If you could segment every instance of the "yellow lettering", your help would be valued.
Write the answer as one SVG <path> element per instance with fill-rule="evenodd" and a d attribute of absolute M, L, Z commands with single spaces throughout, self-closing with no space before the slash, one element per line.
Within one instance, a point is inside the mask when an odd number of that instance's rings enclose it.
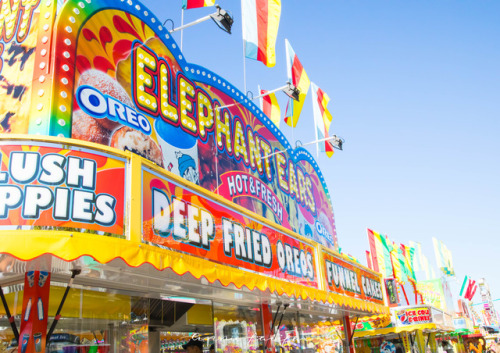
<path fill-rule="evenodd" d="M 178 99 L 180 112 L 181 124 L 184 128 L 194 133 L 197 129 L 196 121 L 194 119 L 195 90 L 193 85 L 182 76 L 179 80 L 179 88 L 178 86 L 179 95 Z"/>
<path fill-rule="evenodd" d="M 261 139 L 260 142 L 260 147 L 262 148 L 264 157 L 265 156 L 269 156 L 270 153 L 271 155 L 271 147 L 269 143 L 263 139 Z M 271 170 L 271 166 L 270 161 L 272 157 L 265 157 L 264 159 L 266 174 L 268 180 L 272 180 Z"/>
<path fill-rule="evenodd" d="M 286 179 L 286 159 L 283 155 L 282 153 L 275 154 L 276 158 L 276 163 L 277 177 L 279 185 L 284 191 L 288 191 L 288 183 Z"/>
<path fill-rule="evenodd" d="M 18 30 L 17 37 L 17 42 L 23 42 L 29 32 L 29 30 L 31 25 L 32 15 L 34 11 L 38 6 L 40 0 L 22 0 L 21 3 L 24 9 L 21 15 L 20 29 Z M 18 0 L 14 1 L 14 7 L 18 2 Z M 4 0 L 7 1 L 9 0 Z M 2 11 L 3 13 L 3 8 Z"/>
<path fill-rule="evenodd" d="M 307 201 L 306 200 L 306 188 L 304 176 L 303 171 L 299 168 L 297 168 L 297 174 L 299 187 L 300 193 L 300 200 L 303 202 Z"/>
<path fill-rule="evenodd" d="M 159 66 L 160 79 L 159 80 L 159 90 L 160 110 L 161 116 L 166 120 L 168 120 L 174 123 L 178 123 L 178 111 L 176 106 L 172 102 L 172 98 L 170 95 L 169 89 L 171 81 L 170 72 L 168 66 L 162 61 Z"/>
<path fill-rule="evenodd" d="M 217 109 L 219 103 L 216 103 L 215 111 L 216 113 L 216 136 L 217 146 L 221 148 L 223 147 L 222 136 L 224 136 L 226 150 L 228 153 L 232 153 L 231 127 L 230 126 L 230 117 L 229 112 L 225 109 L 224 109 L 221 117 L 220 109 Z"/>
<path fill-rule="evenodd" d="M 292 161 L 289 161 L 288 171 L 289 181 L 289 186 L 290 192 L 289 196 L 292 197 L 295 193 L 297 201 L 299 202 L 301 201 L 298 189 L 296 173 L 295 175 L 295 169 L 294 165 Z"/>
<path fill-rule="evenodd" d="M 242 124 L 240 120 L 235 120 L 234 133 L 234 154 L 237 160 L 241 155 L 243 157 L 244 161 L 248 164 L 248 153 L 247 149 L 245 136 Z"/>
<path fill-rule="evenodd" d="M 212 129 L 214 125 L 214 115 L 212 106 L 212 102 L 210 98 L 206 93 L 202 91 L 198 91 L 197 94 L 198 118 L 199 126 L 199 135 L 203 140 L 206 136 L 208 131 Z"/>
<path fill-rule="evenodd" d="M 147 112 L 153 115 L 156 115 L 157 109 L 157 98 L 148 92 L 154 92 L 155 86 L 155 81 L 149 72 L 153 73 L 156 71 L 157 65 L 156 57 L 142 47 L 138 47 L 135 51 L 136 77 L 135 76 L 134 94 L 139 105 Z"/>
<path fill-rule="evenodd" d="M 262 162 L 262 158 L 261 154 L 259 137 L 255 135 L 255 140 L 251 129 L 248 129 L 247 132 L 247 138 L 249 149 L 248 153 L 249 151 L 250 166 L 253 168 L 257 167 L 258 172 L 262 174 L 263 170 Z"/>
<path fill-rule="evenodd" d="M 313 194 L 313 189 L 312 182 L 310 177 L 306 177 L 306 192 L 308 197 L 307 198 L 306 205 L 308 205 L 312 213 L 315 213 L 316 211 L 316 207 Z"/>

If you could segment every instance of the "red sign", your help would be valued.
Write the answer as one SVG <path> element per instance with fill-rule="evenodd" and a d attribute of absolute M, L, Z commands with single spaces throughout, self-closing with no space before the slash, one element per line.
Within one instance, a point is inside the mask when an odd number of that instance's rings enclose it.
<path fill-rule="evenodd" d="M 38 145 L 0 145 L 0 228 L 15 226 L 30 226 L 45 229 L 59 228 L 86 229 L 105 232 L 117 235 L 124 235 L 124 225 L 123 221 L 125 192 L 125 161 L 108 156 L 75 149 L 66 149 L 54 144 L 42 144 Z"/>
<path fill-rule="evenodd" d="M 50 272 L 40 271 L 28 271 L 25 275 L 25 281 L 23 299 L 22 315 L 21 320 L 21 331 L 19 335 L 20 347 L 19 353 L 41 353 L 45 352 L 45 348 L 47 328 L 47 321 L 50 286 Z"/>
<path fill-rule="evenodd" d="M 426 307 L 416 307 L 418 308 L 404 309 L 396 311 L 396 317 L 398 321 L 398 324 L 404 325 L 408 325 L 428 323 L 432 323 L 432 318 L 430 308 Z"/>
<path fill-rule="evenodd" d="M 323 251 L 323 258 L 328 289 L 331 291 L 352 297 L 377 303 L 383 304 L 383 299 L 381 279 L 375 274 L 346 261 L 328 252 Z"/>
<path fill-rule="evenodd" d="M 168 180 L 163 176 L 143 169 L 143 239 L 148 242 L 201 257 L 216 262 L 237 267 L 316 288 L 318 287 L 314 265 L 314 248 L 308 244 L 265 225 L 253 218 L 246 216 Z"/>

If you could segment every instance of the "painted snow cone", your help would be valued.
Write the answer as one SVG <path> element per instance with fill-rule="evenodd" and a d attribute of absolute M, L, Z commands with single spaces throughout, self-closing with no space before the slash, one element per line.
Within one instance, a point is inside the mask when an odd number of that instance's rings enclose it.
<path fill-rule="evenodd" d="M 155 127 L 158 137 L 158 141 L 163 154 L 163 164 L 166 169 L 174 173 L 195 184 L 199 184 L 198 145 L 198 140 L 185 132 L 180 128 L 165 123 L 158 119 L 155 123 Z"/>

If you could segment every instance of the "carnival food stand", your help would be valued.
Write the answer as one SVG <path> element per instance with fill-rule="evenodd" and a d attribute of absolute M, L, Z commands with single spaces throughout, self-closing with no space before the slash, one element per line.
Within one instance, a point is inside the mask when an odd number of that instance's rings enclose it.
<path fill-rule="evenodd" d="M 150 11 L 137 1 L 71 0 L 62 4 L 52 0 L 3 1 L 2 5 L 2 65 L 0 159 L 0 282 L 2 297 L 0 350 L 16 347 L 21 352 L 171 352 L 183 350 L 183 344 L 194 337 L 203 341 L 206 351 L 213 342 L 218 352 L 289 351 L 342 349 L 342 336 L 349 343 L 351 318 L 386 313 L 379 275 L 339 254 L 330 195 L 320 169 L 310 154 L 302 148 L 294 149 L 263 112 L 231 83 L 211 71 L 187 61 L 170 34 Z M 333 337 L 328 321 L 343 320 L 345 332 Z"/>
<path fill-rule="evenodd" d="M 378 322 L 374 323 L 368 320 L 366 324 L 361 324 L 354 333 L 354 339 L 356 343 L 356 350 L 362 352 L 366 351 L 395 352 L 398 345 L 405 352 L 419 351 L 420 352 L 426 352 L 428 346 L 433 353 L 438 352 L 436 336 L 442 333 L 448 333 L 454 330 L 453 323 L 450 315 L 442 310 L 426 305 L 411 306 L 391 308 L 391 315 L 377 318 Z"/>

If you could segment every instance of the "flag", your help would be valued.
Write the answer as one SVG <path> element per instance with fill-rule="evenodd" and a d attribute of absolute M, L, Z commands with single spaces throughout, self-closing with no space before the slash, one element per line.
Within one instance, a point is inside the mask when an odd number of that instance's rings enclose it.
<path fill-rule="evenodd" d="M 407 272 L 407 275 L 410 281 L 414 283 L 416 282 L 416 277 L 414 269 L 414 264 L 413 266 L 415 255 L 415 249 L 410 246 L 407 246 L 401 243 L 401 247 L 406 268 Z"/>
<path fill-rule="evenodd" d="M 204 7 L 213 6 L 215 5 L 215 0 L 183 0 L 182 9 L 188 9 Z"/>
<path fill-rule="evenodd" d="M 409 241 L 409 246 L 414 249 L 413 266 L 414 271 L 420 271 L 424 270 L 424 261 L 421 246 L 421 244 L 417 242 Z"/>
<path fill-rule="evenodd" d="M 275 94 L 271 93 L 261 98 L 261 109 L 268 118 L 275 124 L 277 128 L 279 128 L 280 122 L 281 113 L 279 105 Z M 259 89 L 259 94 L 262 95 L 266 94 L 268 91 Z"/>
<path fill-rule="evenodd" d="M 472 300 L 473 297 L 477 288 L 477 286 L 476 281 L 465 275 L 464 279 L 460 292 L 460 296 L 466 298 L 464 299 Z"/>
<path fill-rule="evenodd" d="M 380 272 L 384 277 L 388 278 L 393 277 L 393 271 L 391 262 L 391 258 L 389 245 L 388 241 L 386 237 L 372 230 L 368 229 L 367 230 L 368 237 L 372 259 L 372 264 L 375 272 Z"/>
<path fill-rule="evenodd" d="M 433 237 L 433 242 L 436 260 L 438 266 L 445 275 L 450 276 L 455 276 L 453 265 L 451 252 L 448 249 L 444 244 L 444 243 L 440 241 Z"/>
<path fill-rule="evenodd" d="M 330 99 L 326 93 L 320 88 L 313 83 L 311 83 L 311 88 L 313 104 L 313 109 L 314 117 L 316 128 L 316 139 L 318 140 L 325 139 L 329 137 L 328 131 L 332 121 L 332 116 L 327 109 L 327 105 Z M 334 149 L 331 141 L 327 140 L 320 144 L 320 149 L 322 152 L 326 152 L 327 156 L 330 157 L 334 154 Z"/>
<path fill-rule="evenodd" d="M 393 242 L 391 252 L 391 258 L 394 271 L 394 276 L 401 284 L 405 284 L 408 280 L 409 276 L 409 272 L 407 267 L 406 262 L 401 245 L 399 246 Z"/>
<path fill-rule="evenodd" d="M 288 40 L 285 40 L 286 44 L 287 62 L 288 79 L 299 91 L 299 100 L 297 101 L 290 98 L 290 99 L 287 105 L 285 116 L 285 121 L 290 127 L 295 127 L 298 121 L 310 84 L 310 81 L 304 69 Z"/>
<path fill-rule="evenodd" d="M 371 255 L 370 251 L 365 251 L 366 255 L 367 265 L 368 269 L 369 267 L 372 271 L 373 269 L 372 261 L 371 256 Z"/>
<path fill-rule="evenodd" d="M 412 269 L 416 277 L 416 271 L 424 271 L 425 273 L 426 280 L 429 280 L 435 278 L 435 275 L 431 274 L 431 270 L 434 274 L 434 270 L 429 267 L 429 261 L 422 251 L 421 244 L 417 242 L 409 241 L 410 247 L 414 249 L 413 260 L 412 264 L 413 268 Z"/>
<path fill-rule="evenodd" d="M 471 302 L 475 294 L 478 287 L 476 284 L 475 286 L 472 290 L 468 298 Z"/>
<path fill-rule="evenodd" d="M 468 276 L 465 276 L 461 288 L 459 295 L 461 297 L 463 297 L 464 291 L 466 287 L 466 286 L 468 283 Z"/>
<path fill-rule="evenodd" d="M 281 9 L 281 0 L 243 0 L 242 3 L 243 38 L 245 51 L 245 57 L 260 61 L 265 65 L 269 67 L 274 67 L 276 62 L 275 53 L 275 46 L 280 19 Z"/>

